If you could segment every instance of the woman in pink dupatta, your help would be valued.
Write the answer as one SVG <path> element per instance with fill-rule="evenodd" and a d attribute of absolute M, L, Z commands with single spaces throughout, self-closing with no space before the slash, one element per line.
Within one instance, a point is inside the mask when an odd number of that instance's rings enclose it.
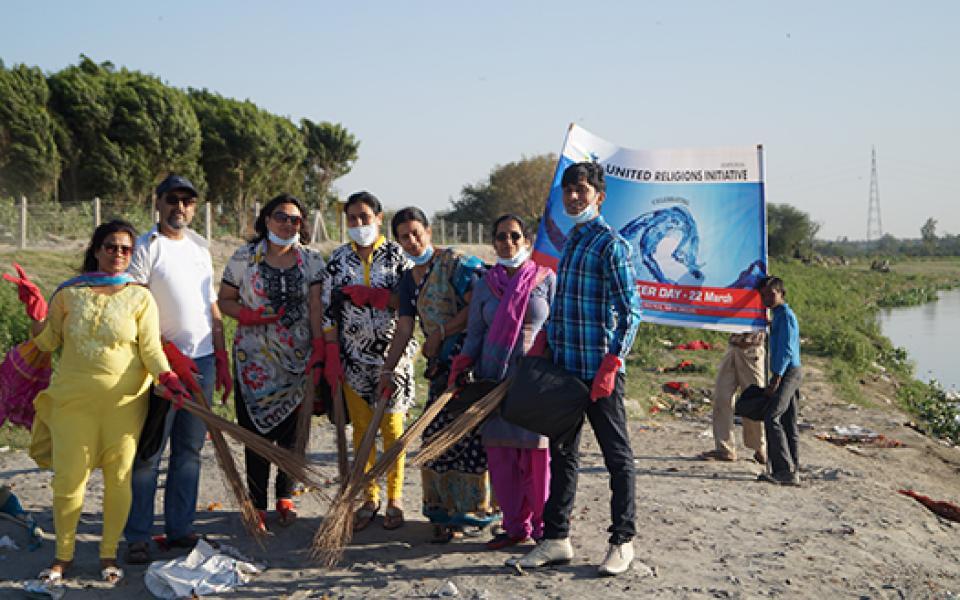
<path fill-rule="evenodd" d="M 555 289 L 555 273 L 530 261 L 530 246 L 523 222 L 518 216 L 508 214 L 498 218 L 493 225 L 493 245 L 497 255 L 497 263 L 476 286 L 470 303 L 467 336 L 463 349 L 453 362 L 449 382 L 452 386 L 463 371 L 473 368 L 474 378 L 501 381 L 510 375 L 520 357 L 543 351 L 541 330 L 548 316 Z M 494 493 L 503 513 L 502 531 L 487 543 L 488 549 L 501 549 L 541 537 L 543 532 L 543 509 L 549 489 L 549 444 L 545 437 L 504 421 L 497 413 L 483 424 L 482 435 L 488 458 L 488 468 Z"/>

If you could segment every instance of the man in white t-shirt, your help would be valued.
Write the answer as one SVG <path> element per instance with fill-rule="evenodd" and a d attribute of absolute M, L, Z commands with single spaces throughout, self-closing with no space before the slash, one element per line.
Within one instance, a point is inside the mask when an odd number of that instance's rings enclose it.
<path fill-rule="evenodd" d="M 158 304 L 163 348 L 172 368 L 188 388 L 211 401 L 215 382 L 224 403 L 233 388 L 225 346 L 221 316 L 217 306 L 212 263 L 207 241 L 188 227 L 196 211 L 198 193 L 192 183 L 184 177 L 171 174 L 158 186 L 156 193 L 159 221 L 156 227 L 138 238 L 129 271 L 136 280 L 148 286 Z M 166 544 L 171 547 L 192 547 L 198 538 L 193 530 L 200 473 L 200 454 L 206 435 L 205 424 L 185 410 L 169 410 L 169 403 L 151 397 L 151 406 L 141 437 L 132 477 L 133 499 L 124 534 L 128 544 L 127 561 L 133 565 L 151 562 L 150 543 L 160 458 L 168 439 L 171 447 L 164 496 L 164 516 Z"/>

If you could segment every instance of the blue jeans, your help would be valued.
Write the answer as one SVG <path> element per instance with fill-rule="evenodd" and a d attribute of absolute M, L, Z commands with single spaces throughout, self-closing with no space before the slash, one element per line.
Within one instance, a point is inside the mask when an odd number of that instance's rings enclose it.
<path fill-rule="evenodd" d="M 168 539 L 180 539 L 191 535 L 197 502 L 200 470 L 200 454 L 205 440 L 206 430 L 204 423 L 185 410 L 174 410 L 170 407 L 164 423 L 163 440 L 157 453 L 148 459 L 136 459 L 133 466 L 132 483 L 132 504 L 124 532 L 127 542 L 140 542 L 150 540 L 154 517 L 154 504 L 161 456 L 168 439 L 171 448 L 164 493 L 164 511 L 165 533 Z M 208 402 L 212 400 L 216 375 L 214 354 L 194 359 L 199 371 L 198 381 Z"/>

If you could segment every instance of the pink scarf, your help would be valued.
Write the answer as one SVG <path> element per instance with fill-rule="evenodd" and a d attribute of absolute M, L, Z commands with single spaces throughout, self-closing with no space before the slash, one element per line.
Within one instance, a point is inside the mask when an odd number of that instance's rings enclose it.
<path fill-rule="evenodd" d="M 550 271 L 546 268 L 540 267 L 531 260 L 527 260 L 510 276 L 502 265 L 497 265 L 488 271 L 484 277 L 484 281 L 494 296 L 500 300 L 492 322 L 489 328 L 482 351 L 482 360 L 485 365 L 497 365 L 500 373 L 499 379 L 505 377 L 509 364 L 509 359 L 520 336 L 531 292 Z"/>

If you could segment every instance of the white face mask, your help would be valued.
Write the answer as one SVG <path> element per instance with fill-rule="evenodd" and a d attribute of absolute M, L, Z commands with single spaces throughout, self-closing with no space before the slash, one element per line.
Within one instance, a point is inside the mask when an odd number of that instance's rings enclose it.
<path fill-rule="evenodd" d="M 575 214 L 571 214 L 565 211 L 568 217 L 572 219 L 577 224 L 583 224 L 593 219 L 596 215 L 596 208 L 594 204 L 590 204 L 579 213 Z"/>
<path fill-rule="evenodd" d="M 272 232 L 268 230 L 268 238 L 270 242 L 279 246 L 287 247 L 297 242 L 300 234 L 294 234 L 291 238 L 285 239 L 281 238 Z"/>
<path fill-rule="evenodd" d="M 348 235 L 356 244 L 362 247 L 366 247 L 371 245 L 376 241 L 379 236 L 379 230 L 377 224 L 372 224 L 368 225 L 348 228 Z"/>
<path fill-rule="evenodd" d="M 497 263 L 505 267 L 515 268 L 519 266 L 529 258 L 530 254 L 530 250 L 527 248 L 520 249 L 516 255 L 510 258 L 497 257 Z"/>
<path fill-rule="evenodd" d="M 422 266 L 428 263 L 432 257 L 435 249 L 431 245 L 426 247 L 422 254 L 418 256 L 413 256 L 406 252 L 404 252 L 407 258 L 411 260 L 414 264 L 418 266 Z"/>

